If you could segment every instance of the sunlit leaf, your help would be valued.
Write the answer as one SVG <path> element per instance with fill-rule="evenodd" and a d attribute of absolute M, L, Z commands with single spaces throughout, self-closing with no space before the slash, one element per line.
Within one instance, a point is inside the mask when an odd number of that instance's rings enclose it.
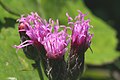
<path fill-rule="evenodd" d="M 0 59 L 0 78 L 1 80 L 5 80 L 9 78 L 14 78 L 18 80 L 39 80 L 39 77 L 36 70 L 32 68 L 31 63 L 33 63 L 33 60 L 32 62 L 27 59 L 21 50 L 16 53 L 16 49 L 13 48 L 13 45 L 18 44 L 19 44 L 19 36 L 17 31 L 17 27 L 16 29 L 12 28 L 6 28 L 8 29 L 2 28 L 1 32 L 0 33 L 0 56 L 1 54 Z"/>

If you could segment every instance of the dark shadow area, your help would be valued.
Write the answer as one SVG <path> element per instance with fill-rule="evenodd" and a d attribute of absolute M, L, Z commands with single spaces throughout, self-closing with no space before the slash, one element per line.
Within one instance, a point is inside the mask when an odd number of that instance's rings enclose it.
<path fill-rule="evenodd" d="M 4 18 L 5 22 L 6 23 L 2 23 L 0 20 L 0 31 L 3 27 L 6 28 L 10 27 L 14 28 L 15 26 L 16 20 L 11 18 Z"/>
<path fill-rule="evenodd" d="M 119 51 L 120 51 L 120 0 L 91 0 L 93 1 L 89 0 L 84 0 L 85 3 L 87 7 L 91 10 L 93 14 L 101 18 L 106 22 L 112 26 L 117 32 L 117 34 L 118 44 L 116 49 Z"/>

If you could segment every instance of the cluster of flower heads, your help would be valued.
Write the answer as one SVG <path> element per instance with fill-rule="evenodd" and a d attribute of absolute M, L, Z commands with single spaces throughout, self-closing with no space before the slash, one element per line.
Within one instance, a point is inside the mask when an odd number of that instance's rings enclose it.
<path fill-rule="evenodd" d="M 29 15 L 25 17 L 26 16 L 22 16 L 19 20 L 18 18 L 19 24 L 18 29 L 19 27 L 19 33 L 25 32 L 25 34 L 31 39 L 23 41 L 20 45 L 16 46 L 16 45 L 14 46 L 18 49 L 25 47 L 29 45 L 33 45 L 39 47 L 37 46 L 43 45 L 47 53 L 46 54 L 47 57 L 50 58 L 54 59 L 63 57 L 63 56 L 67 50 L 67 47 L 70 41 L 71 41 L 71 45 L 78 46 L 80 46 L 78 47 L 85 45 L 83 46 L 87 48 L 86 49 L 90 46 L 91 38 L 92 38 L 92 34 L 90 34 L 88 30 L 89 30 L 90 26 L 89 24 L 90 20 L 84 20 L 84 16 L 87 14 L 81 14 L 83 13 L 79 11 L 78 17 L 77 15 L 74 22 L 73 23 L 73 19 L 68 15 L 68 13 L 66 14 L 68 18 L 68 23 L 70 26 L 71 27 L 67 27 L 63 25 L 59 25 L 59 21 L 58 20 L 54 21 L 51 19 L 50 18 L 48 23 L 47 21 L 42 19 L 37 13 L 32 13 Z M 72 35 L 70 35 L 67 33 L 67 29 L 70 28 L 72 31 Z M 58 29 L 63 28 L 61 31 Z"/>

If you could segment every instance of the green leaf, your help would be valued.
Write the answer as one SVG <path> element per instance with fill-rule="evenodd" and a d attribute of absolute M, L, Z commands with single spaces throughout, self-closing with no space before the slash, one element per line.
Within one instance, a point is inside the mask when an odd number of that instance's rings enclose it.
<path fill-rule="evenodd" d="M 14 15 L 13 15 L 9 13 L 0 5 L 0 13 L 1 11 L 0 16 L 0 21 L 1 23 L 5 23 L 5 21 L 6 23 L 5 18 L 17 19 L 19 17 Z M 1 26 L 1 25 L 0 24 L 0 26 Z"/>
<path fill-rule="evenodd" d="M 112 27 L 110 26 L 98 18 L 97 18 L 93 16 L 91 16 L 95 19 L 91 19 L 91 23 L 94 27 L 93 26 L 94 36 L 92 40 L 91 48 L 93 49 L 93 55 L 90 50 L 87 51 L 86 56 L 86 62 L 89 64 L 99 65 L 106 64 L 110 63 L 116 60 L 119 56 L 119 54 L 116 50 L 117 41 L 116 36 L 116 31 L 115 33 L 114 29 L 110 28 Z"/>
<path fill-rule="evenodd" d="M 1 54 L 0 59 L 0 79 L 3 80 L 12 80 L 13 77 L 14 80 L 18 79 L 16 80 L 40 80 L 39 77 L 38 73 L 37 73 L 36 69 L 33 69 L 31 65 L 34 62 L 32 61 L 31 61 L 27 59 L 22 51 L 23 50 L 19 50 L 17 54 L 16 51 L 16 49 L 12 47 L 16 44 L 17 45 L 18 45 L 20 40 L 19 37 L 19 35 L 17 31 L 17 27 L 16 29 L 12 28 L 6 28 L 8 29 L 2 28 L 1 32 L 0 33 L 0 56 Z"/>
<path fill-rule="evenodd" d="M 62 11 L 64 6 L 65 6 L 67 1 L 63 0 L 51 0 L 53 1 L 49 0 L 41 0 L 41 7 L 42 7 L 44 11 L 46 16 L 44 17 L 48 19 L 50 18 L 54 19 L 58 19 L 58 17 L 61 13 L 61 11 Z M 65 14 L 64 13 L 64 15 L 65 15 Z"/>
<path fill-rule="evenodd" d="M 12 15 L 18 15 L 16 16 L 20 15 L 19 16 L 23 14 L 27 14 L 26 15 L 30 13 L 31 12 L 35 12 L 40 13 L 40 14 L 43 18 L 44 16 L 43 12 L 44 13 L 42 10 L 41 3 L 40 5 L 40 0 L 20 0 L 19 2 L 16 0 L 1 0 L 0 2 L 4 5 L 1 7 L 5 7 L 3 8 L 10 13 L 14 14 Z"/>

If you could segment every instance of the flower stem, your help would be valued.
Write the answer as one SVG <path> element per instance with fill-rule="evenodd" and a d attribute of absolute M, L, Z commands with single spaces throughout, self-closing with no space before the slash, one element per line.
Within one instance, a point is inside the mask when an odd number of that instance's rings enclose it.
<path fill-rule="evenodd" d="M 36 68 L 38 72 L 40 79 L 40 80 L 44 80 L 41 67 L 40 64 L 40 62 L 39 61 L 35 61 L 37 67 Z"/>

